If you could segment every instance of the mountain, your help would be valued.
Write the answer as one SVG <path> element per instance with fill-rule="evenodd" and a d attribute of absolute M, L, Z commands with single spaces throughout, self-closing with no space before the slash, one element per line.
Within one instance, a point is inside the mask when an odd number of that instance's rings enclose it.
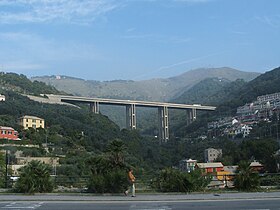
<path fill-rule="evenodd" d="M 224 67 L 222 68 L 203 68 L 192 70 L 178 76 L 165 79 L 155 79 L 139 81 L 125 80 L 103 81 L 105 82 L 86 80 L 64 76 L 52 76 L 34 77 L 30 79 L 33 81 L 40 81 L 52 86 L 59 90 L 64 91 L 71 94 L 80 96 L 97 97 L 121 99 L 150 100 L 148 101 L 168 101 L 179 96 L 183 93 L 188 90 L 196 84 L 207 78 L 218 78 L 223 80 L 234 81 L 237 79 L 242 79 L 246 81 L 249 81 L 261 74 L 253 72 L 245 72 L 230 68 Z"/>
<path fill-rule="evenodd" d="M 278 67 L 259 76 L 253 80 L 248 82 L 239 89 L 238 89 L 230 94 L 229 95 L 227 100 L 223 102 L 218 106 L 218 109 L 221 113 L 225 110 L 231 110 L 232 114 L 236 112 L 236 108 L 245 104 L 245 103 L 249 103 L 257 99 L 257 96 L 259 96 L 273 93 L 280 92 L 280 67 Z"/>
<path fill-rule="evenodd" d="M 246 83 L 243 79 L 238 79 L 232 82 L 228 80 L 215 78 L 208 78 L 204 80 L 195 85 L 191 88 L 183 93 L 182 95 L 177 98 L 174 98 L 172 101 L 179 103 L 192 104 L 206 104 L 206 105 L 210 104 L 216 106 L 229 99 L 231 95 L 237 91 L 239 91 L 241 87 L 245 85 Z"/>

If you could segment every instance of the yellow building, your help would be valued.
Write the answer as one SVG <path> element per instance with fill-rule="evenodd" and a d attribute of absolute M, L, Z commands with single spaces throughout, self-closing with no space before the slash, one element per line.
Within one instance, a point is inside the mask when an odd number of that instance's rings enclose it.
<path fill-rule="evenodd" d="M 25 129 L 32 128 L 36 129 L 37 128 L 45 128 L 45 126 L 44 119 L 34 116 L 30 116 L 26 115 L 20 118 L 19 119 L 19 124 Z"/>

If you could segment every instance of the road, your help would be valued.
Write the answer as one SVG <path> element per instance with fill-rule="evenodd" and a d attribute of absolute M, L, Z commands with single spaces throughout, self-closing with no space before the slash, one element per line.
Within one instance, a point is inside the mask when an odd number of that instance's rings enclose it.
<path fill-rule="evenodd" d="M 280 193 L 228 193 L 224 194 L 212 194 L 166 195 L 168 194 L 160 195 L 139 195 L 135 198 L 120 196 L 95 196 L 73 195 L 75 196 L 67 195 L 37 195 L 33 196 L 7 195 L 0 195 L 0 209 L 20 210 L 24 209 L 49 210 L 87 210 L 91 209 L 98 210 L 108 210 L 112 209 L 117 210 L 181 210 L 185 209 L 200 210 L 266 210 L 280 210 Z"/>
<path fill-rule="evenodd" d="M 115 202 L 105 201 L 100 202 L 77 201 L 73 202 L 69 201 L 48 201 L 40 202 L 32 201 L 10 202 L 0 202 L 0 208 L 3 209 L 17 210 L 22 209 L 55 210 L 57 209 L 62 210 L 78 210 L 76 209 L 85 210 L 108 210 L 112 209 L 117 210 L 186 210 L 190 209 L 195 210 L 238 210 L 280 210 L 280 199 L 266 199 L 264 200 L 229 200 L 225 201 L 221 200 L 207 201 L 171 201 L 165 202 L 141 201 L 143 202 L 135 201 Z"/>

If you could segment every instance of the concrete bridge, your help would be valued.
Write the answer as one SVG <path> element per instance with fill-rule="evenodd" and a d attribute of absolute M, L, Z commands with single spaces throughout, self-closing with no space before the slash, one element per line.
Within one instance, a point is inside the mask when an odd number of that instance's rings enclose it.
<path fill-rule="evenodd" d="M 205 106 L 198 104 L 189 105 L 185 104 L 168 103 L 160 102 L 141 101 L 131 100 L 108 99 L 72 96 L 60 95 L 47 94 L 46 96 L 52 101 L 57 103 L 62 102 L 71 103 L 75 102 L 82 103 L 86 103 L 90 105 L 90 111 L 95 113 L 99 113 L 99 108 L 100 104 L 112 105 L 125 106 L 126 108 L 126 125 L 128 129 L 136 129 L 136 108 L 137 106 L 158 108 L 159 135 L 159 138 L 164 142 L 168 141 L 169 137 L 168 112 L 169 109 L 183 109 L 187 111 L 187 123 L 190 123 L 196 120 L 197 115 L 196 112 L 198 110 L 213 111 L 217 107 L 209 106 Z"/>

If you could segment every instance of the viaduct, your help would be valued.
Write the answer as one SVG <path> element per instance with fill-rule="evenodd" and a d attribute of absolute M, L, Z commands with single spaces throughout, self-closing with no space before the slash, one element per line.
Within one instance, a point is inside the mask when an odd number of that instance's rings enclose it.
<path fill-rule="evenodd" d="M 127 107 L 126 108 L 126 125 L 128 129 L 136 129 L 136 108 L 137 106 L 158 108 L 159 135 L 159 139 L 164 142 L 168 141 L 169 137 L 168 112 L 169 109 L 182 109 L 187 111 L 187 122 L 188 124 L 196 120 L 197 114 L 196 115 L 197 110 L 201 110 L 212 111 L 217 107 L 209 106 L 205 106 L 198 104 L 189 105 L 185 104 L 168 103 L 160 102 L 143 101 L 129 100 L 109 99 L 99 98 L 81 97 L 75 96 L 57 95 L 49 94 L 45 96 L 47 96 L 51 101 L 56 102 L 62 102 L 71 103 L 75 102 L 80 103 L 85 103 L 89 104 L 90 110 L 94 113 L 99 114 L 99 108 L 100 104 L 123 106 Z"/>

